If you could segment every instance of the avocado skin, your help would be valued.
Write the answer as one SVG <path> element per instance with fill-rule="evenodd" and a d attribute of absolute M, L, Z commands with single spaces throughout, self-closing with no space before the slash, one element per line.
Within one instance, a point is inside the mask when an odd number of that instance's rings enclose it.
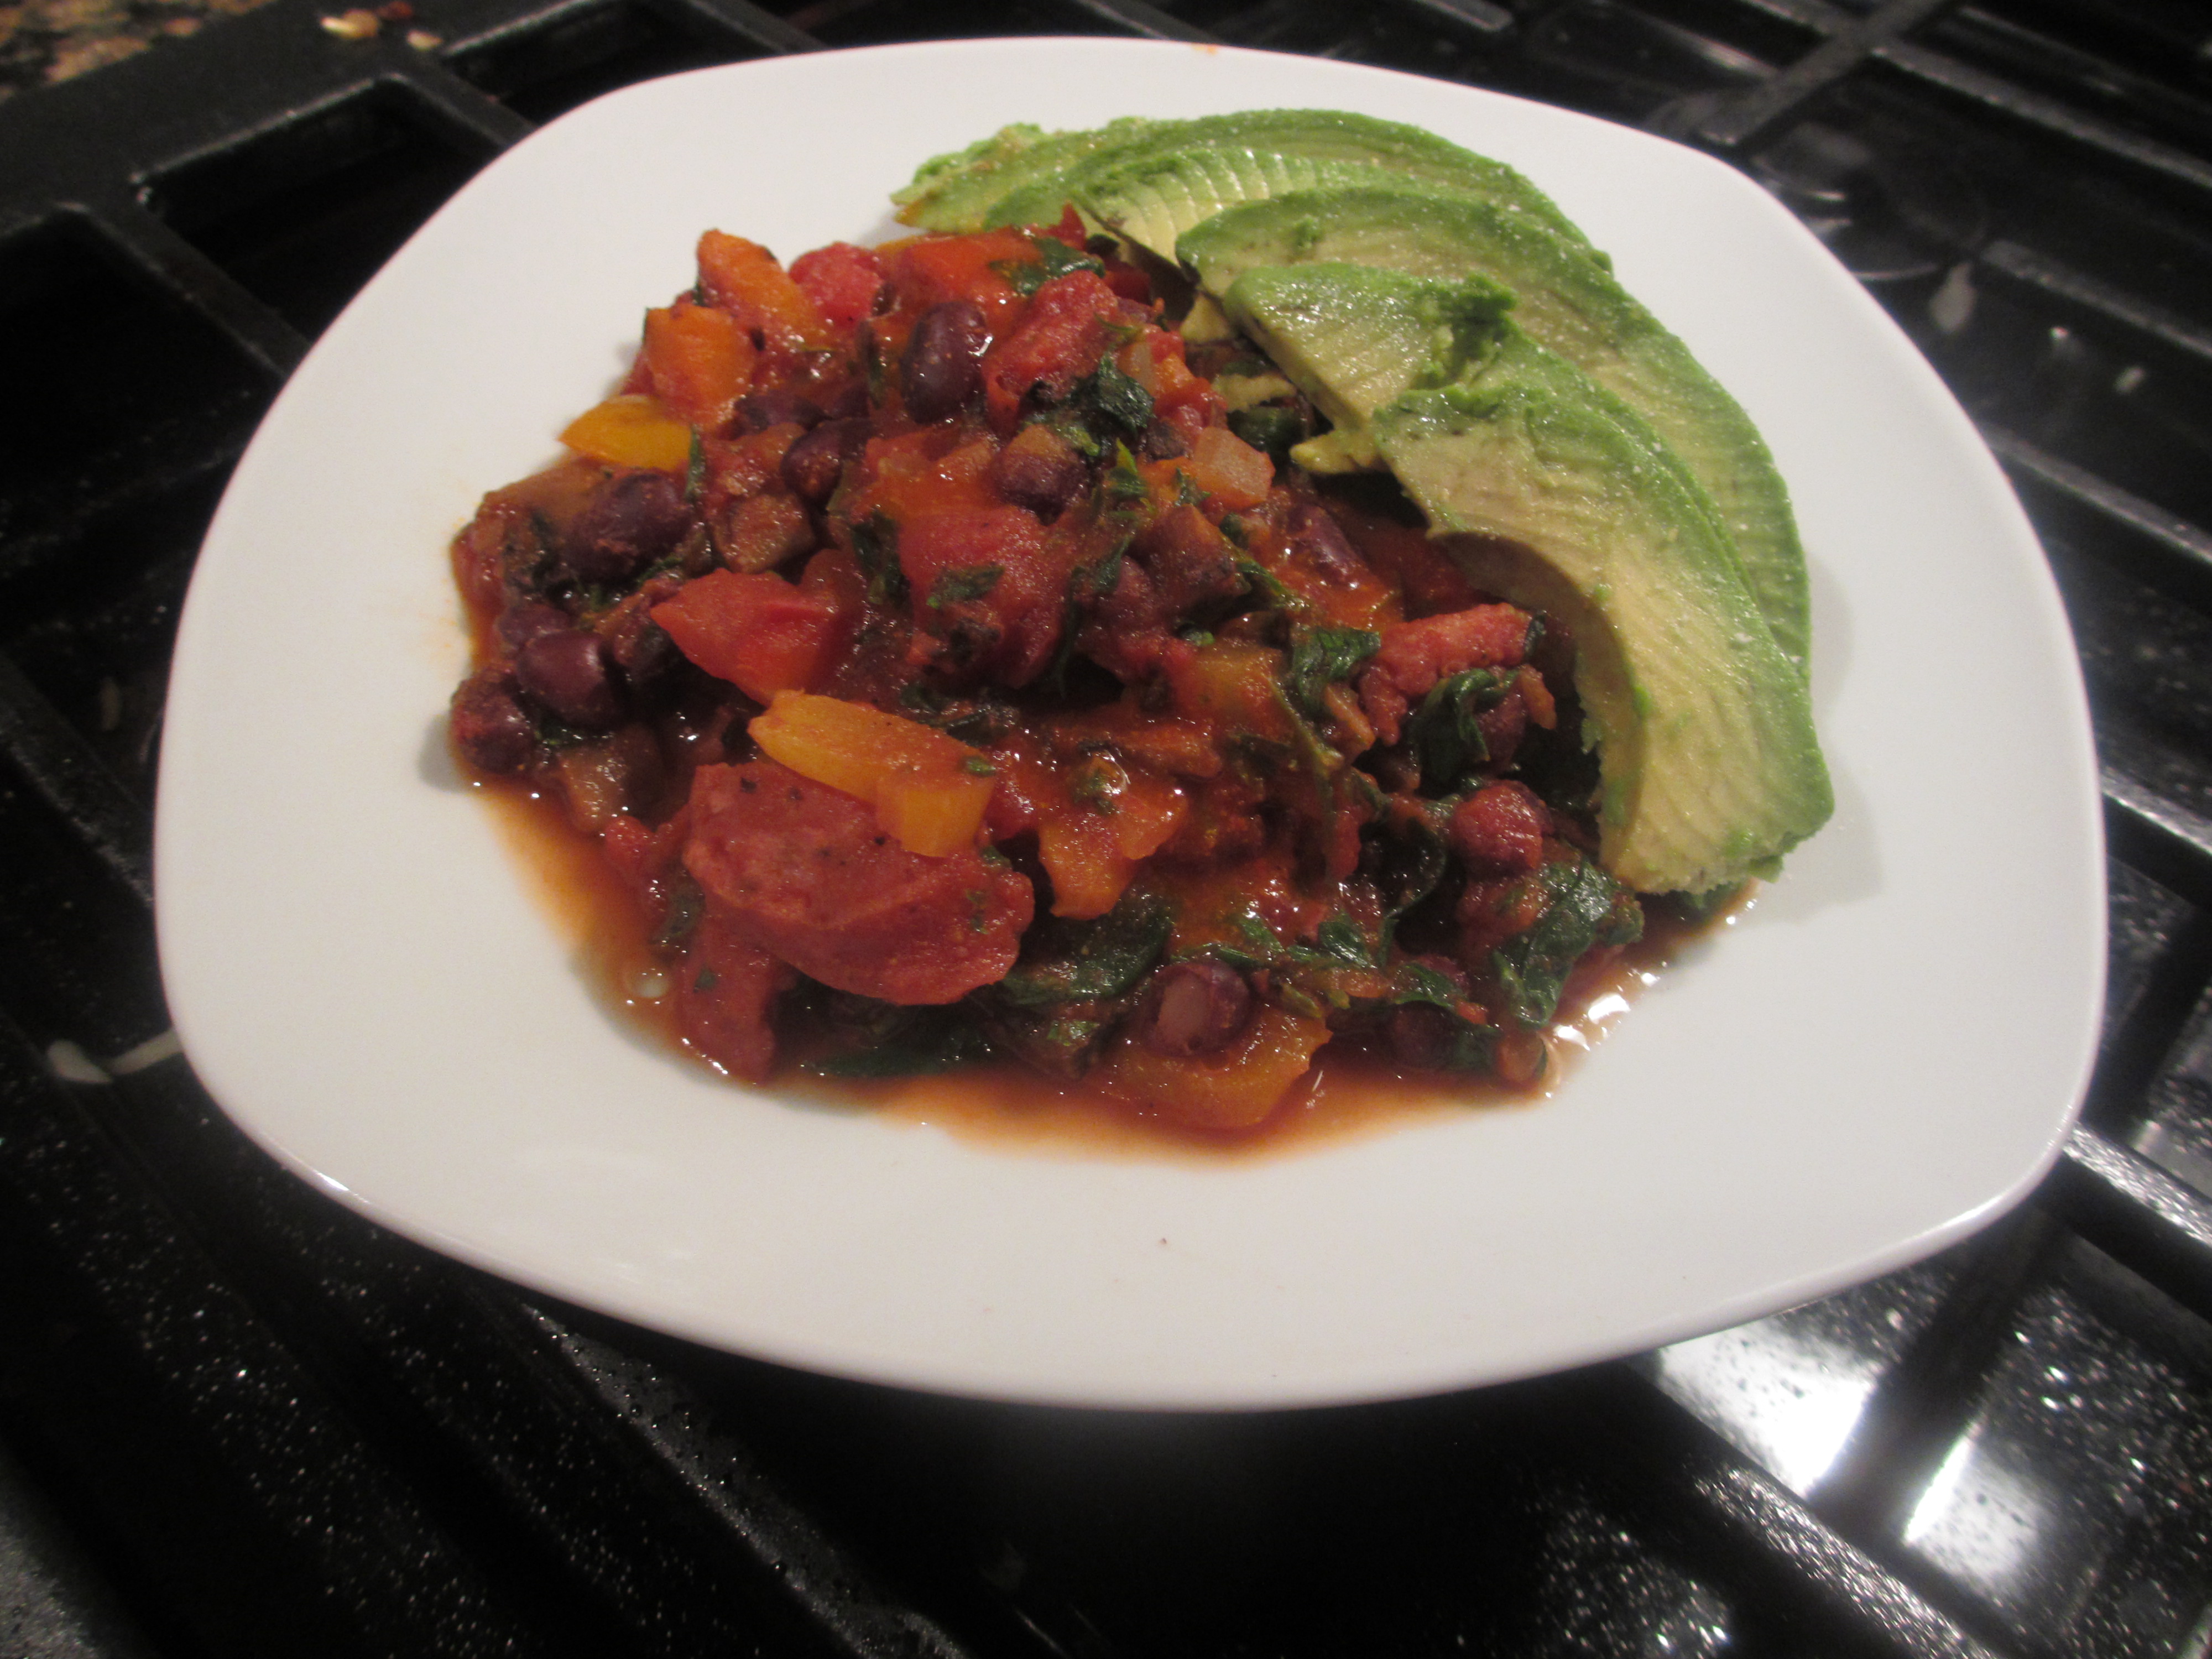
<path fill-rule="evenodd" d="M 1674 450 L 1713 500 L 1737 547 L 1746 579 L 1777 645 L 1803 675 L 1811 641 L 1807 571 L 1785 486 L 1755 425 L 1688 350 L 1577 243 L 1568 242 L 1528 218 L 1482 201 L 1392 185 L 1327 189 L 1292 193 L 1232 207 L 1182 233 L 1176 256 L 1207 291 L 1220 296 L 1247 270 L 1322 261 L 1384 267 L 1422 276 L 1455 280 L 1474 271 L 1493 278 L 1516 295 L 1514 319 L 1537 343 L 1573 364 L 1642 416 Z"/>
<path fill-rule="evenodd" d="M 1578 229 L 1538 190 L 1514 169 L 1413 126 L 1345 112 L 1266 109 L 1176 121 L 1126 118 L 1088 131 L 1047 133 L 1033 126 L 1012 126 L 965 150 L 931 159 L 897 196 L 902 220 L 926 229 L 969 232 L 1000 226 L 1054 222 L 1071 199 L 1104 224 L 1116 220 L 1093 207 L 1098 185 L 1111 183 L 1114 204 L 1124 202 L 1148 179 L 1203 176 L 1230 194 L 1206 202 L 1200 216 L 1239 201 L 1347 179 L 1346 168 L 1382 166 L 1394 176 L 1507 202 L 1574 241 L 1583 240 Z M 1172 256 L 1178 223 L 1165 230 L 1154 251 L 1164 258 Z"/>
<path fill-rule="evenodd" d="M 1735 544 L 1709 496 L 1670 447 L 1633 410 L 1516 325 L 1485 279 L 1446 283 L 1370 265 L 1320 264 L 1243 270 L 1228 287 L 1224 307 L 1334 420 L 1389 466 L 1479 586 L 1565 622 L 1575 640 L 1586 740 L 1599 750 L 1601 862 L 1613 877 L 1642 891 L 1705 891 L 1756 875 L 1826 821 L 1833 805 L 1802 676 L 1775 643 L 1745 582 Z"/>

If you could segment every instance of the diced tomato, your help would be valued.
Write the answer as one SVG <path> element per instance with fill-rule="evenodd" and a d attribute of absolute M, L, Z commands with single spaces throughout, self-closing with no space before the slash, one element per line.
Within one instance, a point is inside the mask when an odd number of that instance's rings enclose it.
<path fill-rule="evenodd" d="M 850 635 L 855 617 L 841 595 L 822 588 L 800 588 L 770 573 L 745 574 L 726 570 L 712 573 L 686 585 L 674 598 L 653 607 L 652 617 L 688 659 L 708 672 L 732 683 L 755 701 L 765 703 L 778 691 L 809 690 L 823 678 Z"/>
<path fill-rule="evenodd" d="M 1125 321 L 1121 298 L 1094 272 L 1076 270 L 1042 284 L 1011 332 L 995 342 L 985 355 L 982 366 L 987 407 L 994 427 L 1003 434 L 1012 431 L 1024 398 L 1040 383 L 1061 396 L 1096 369 Z"/>
<path fill-rule="evenodd" d="M 684 853 L 685 866 L 711 896 L 728 908 L 737 930 L 754 943 L 831 988 L 904 1005 L 948 1003 L 1002 977 L 1012 965 L 1035 908 L 1028 878 L 972 848 L 941 859 L 913 854 L 879 830 L 867 804 L 767 761 L 699 769 L 690 799 L 693 829 Z"/>
<path fill-rule="evenodd" d="M 902 309 L 916 313 L 942 301 L 966 299 L 979 304 L 994 325 L 1022 304 L 1022 297 L 999 268 L 1036 263 L 1036 247 L 1026 234 L 1012 231 L 989 231 L 971 235 L 918 238 L 898 245 L 891 258 L 890 275 Z"/>
<path fill-rule="evenodd" d="M 1273 463 L 1266 453 L 1244 442 L 1225 426 L 1208 426 L 1200 432 L 1188 465 L 1196 486 L 1222 507 L 1233 511 L 1255 507 L 1266 501 L 1273 482 Z"/>
<path fill-rule="evenodd" d="M 1086 235 L 1079 212 L 1071 202 L 1064 206 L 1060 219 L 1053 225 L 1036 227 L 1036 234 L 1051 237 L 1079 252 L 1085 249 Z"/>
<path fill-rule="evenodd" d="M 1412 700 L 1425 696 L 1439 681 L 1474 667 L 1517 667 L 1523 659 L 1532 620 L 1528 613 L 1510 605 L 1491 604 L 1391 625 L 1382 631 L 1382 646 L 1359 675 L 1358 688 L 1362 705 L 1383 744 L 1395 742 Z"/>
<path fill-rule="evenodd" d="M 897 551 L 918 629 L 957 646 L 959 665 L 1012 685 L 1024 684 L 1044 668 L 1060 635 L 1069 562 L 1060 539 L 1051 537 L 1032 513 L 1012 506 L 994 506 L 928 513 L 901 522 Z"/>
<path fill-rule="evenodd" d="M 885 263 L 874 251 L 838 241 L 800 256 L 790 267 L 791 278 L 804 290 L 826 320 L 834 326 L 848 326 L 871 316 L 889 276 Z"/>

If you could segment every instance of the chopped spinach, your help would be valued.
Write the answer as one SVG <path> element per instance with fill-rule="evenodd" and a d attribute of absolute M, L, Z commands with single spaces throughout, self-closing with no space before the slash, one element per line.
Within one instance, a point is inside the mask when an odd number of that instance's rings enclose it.
<path fill-rule="evenodd" d="M 1380 648 L 1380 635 L 1364 629 L 1322 627 L 1295 629 L 1285 672 L 1285 689 L 1294 708 L 1310 718 L 1319 719 L 1326 713 L 1323 697 L 1328 684 L 1348 679 L 1354 669 Z"/>
<path fill-rule="evenodd" d="M 1307 423 L 1296 410 L 1278 405 L 1262 404 L 1232 411 L 1225 418 L 1231 432 L 1250 446 L 1267 453 L 1279 464 L 1291 447 L 1308 435 Z"/>
<path fill-rule="evenodd" d="M 1033 260 L 1005 260 L 994 262 L 990 268 L 1006 281 L 1023 298 L 1030 298 L 1047 282 L 1077 270 L 1088 270 L 1103 276 L 1105 267 L 1099 258 L 1073 248 L 1054 236 L 1038 236 L 1031 240 L 1037 257 Z"/>
<path fill-rule="evenodd" d="M 1534 1027 L 1546 1024 L 1553 1016 L 1568 974 L 1592 945 L 1631 943 L 1642 933 L 1642 913 L 1634 896 L 1594 863 L 1575 859 L 1545 865 L 1533 878 L 1542 884 L 1546 905 L 1537 922 L 1494 950 L 1492 960 L 1510 1012 L 1521 1024 Z"/>
<path fill-rule="evenodd" d="M 855 560 L 867 584 L 867 599 L 874 605 L 898 605 L 907 598 L 907 582 L 897 557 L 897 526 L 879 508 L 849 526 Z"/>
<path fill-rule="evenodd" d="M 1407 738 L 1419 765 L 1423 788 L 1434 793 L 1450 789 L 1491 757 L 1479 723 L 1480 714 L 1498 705 L 1510 684 L 1510 675 L 1474 667 L 1440 682 L 1431 689 L 1407 724 Z"/>
<path fill-rule="evenodd" d="M 1006 571 L 1001 564 L 991 564 L 951 569 L 943 572 L 933 585 L 926 604 L 932 609 L 942 609 L 954 604 L 977 600 L 987 597 L 995 590 Z"/>
<path fill-rule="evenodd" d="M 903 1010 L 911 1018 L 890 1024 L 872 1040 L 821 1056 L 805 1063 L 800 1069 L 815 1076 L 843 1079 L 886 1078 L 930 1073 L 990 1057 L 992 1043 L 963 1010 L 956 1007 Z"/>
<path fill-rule="evenodd" d="M 1111 1000 L 1125 995 L 1158 960 L 1172 926 L 1172 913 L 1164 900 L 1144 890 L 1132 890 L 1105 915 L 1082 921 L 1047 916 L 1032 927 L 1024 939 L 1021 955 L 1014 968 L 993 988 L 995 998 L 1020 1007 L 1040 1008 L 1060 1003 Z"/>
<path fill-rule="evenodd" d="M 702 437 L 700 428 L 696 425 L 690 428 L 690 441 L 684 485 L 684 501 L 695 504 L 699 499 L 705 483 L 707 465 Z"/>
<path fill-rule="evenodd" d="M 1078 401 L 1095 408 L 1115 425 L 1133 435 L 1140 435 L 1151 426 L 1154 415 L 1154 401 L 1150 392 L 1138 380 L 1122 372 L 1110 357 L 1102 362 L 1094 374 L 1079 389 Z"/>
<path fill-rule="evenodd" d="M 1006 737 L 1019 722 L 1019 714 L 1011 702 L 988 693 L 975 697 L 951 697 L 921 681 L 915 681 L 900 690 L 899 704 L 919 721 L 968 744 L 988 746 Z"/>

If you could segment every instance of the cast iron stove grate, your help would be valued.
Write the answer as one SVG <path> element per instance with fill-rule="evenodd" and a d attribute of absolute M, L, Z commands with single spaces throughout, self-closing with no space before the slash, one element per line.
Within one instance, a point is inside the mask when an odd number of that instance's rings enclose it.
<path fill-rule="evenodd" d="M 304 0 L 273 5 L 0 110 L 0 1652 L 46 1655 L 809 1654 L 1031 1656 L 1594 1654 L 2201 1656 L 2212 1649 L 2212 27 L 2190 3 L 1940 0 L 1387 0 L 1352 11 L 1310 0 L 978 0 L 933 9 L 834 0 L 774 13 L 731 0 L 417 0 L 433 46 L 333 38 Z M 990 1407 L 822 1380 L 713 1354 L 541 1302 L 384 1235 L 282 1173 L 226 1125 L 167 1049 L 147 907 L 149 807 L 168 640 L 195 547 L 227 471 L 282 376 L 360 283 L 477 165 L 563 108 L 647 75 L 755 55 L 929 36 L 1052 31 L 1192 37 L 1359 59 L 1534 96 L 1673 133 L 1745 166 L 1817 228 L 1911 331 L 1981 422 L 2035 515 L 2070 605 L 2094 699 L 2113 854 L 2111 1008 L 2087 1121 L 2031 1204 L 1945 1256 L 1808 1307 L 1632 1361 L 1508 1388 L 1382 1407 L 1241 1418 L 1136 1418 Z"/>

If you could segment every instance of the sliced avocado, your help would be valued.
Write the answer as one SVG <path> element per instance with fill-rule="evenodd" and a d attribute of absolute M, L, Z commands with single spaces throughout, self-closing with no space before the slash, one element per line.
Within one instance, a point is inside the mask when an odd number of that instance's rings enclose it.
<path fill-rule="evenodd" d="M 1170 134 L 1155 132 L 1136 154 L 1097 152 L 1072 175 L 1076 200 L 1091 216 L 1164 258 L 1172 259 L 1182 233 L 1229 208 L 1317 188 L 1381 187 L 1449 193 L 1489 204 L 1503 215 L 1544 227 L 1571 245 L 1588 247 L 1581 231 L 1524 176 L 1504 164 L 1431 138 L 1437 149 L 1413 154 L 1396 138 L 1391 124 L 1368 122 L 1358 129 L 1306 133 L 1297 147 L 1279 150 L 1243 137 L 1196 139 L 1167 149 Z"/>
<path fill-rule="evenodd" d="M 1498 344 L 1496 322 L 1513 303 L 1513 295 L 1483 277 L 1452 283 L 1423 280 L 1395 271 L 1342 264 L 1248 270 L 1222 296 L 1227 313 L 1333 422 L 1334 450 L 1361 465 L 1378 467 L 1382 460 L 1367 433 L 1369 416 L 1414 387 L 1447 385 L 1462 378 Z"/>
<path fill-rule="evenodd" d="M 1432 278 L 1456 278 L 1480 272 L 1503 283 L 1518 297 L 1513 318 L 1538 343 L 1568 361 L 1640 415 L 1674 449 L 1714 501 L 1735 542 L 1747 581 L 1777 644 L 1803 673 L 1810 641 L 1806 568 L 1786 489 L 1762 438 L 1746 414 L 1681 343 L 1591 258 L 1587 246 L 1565 240 L 1528 216 L 1480 200 L 1392 188 L 1358 187 L 1297 192 L 1226 209 L 1182 234 L 1176 252 L 1206 290 L 1224 295 L 1247 270 L 1327 262 L 1378 266 Z"/>
<path fill-rule="evenodd" d="M 1502 344 L 1472 379 L 1446 388 L 1413 391 L 1373 414 L 1369 430 L 1386 461 L 1477 586 L 1560 619 L 1576 641 L 1576 685 L 1585 711 L 1584 739 L 1599 751 L 1601 863 L 1637 890 L 1703 892 L 1771 872 L 1779 856 L 1826 823 L 1833 804 L 1803 678 L 1777 647 L 1741 578 L 1732 545 L 1706 495 L 1656 434 L 1625 404 L 1509 324 Z"/>
<path fill-rule="evenodd" d="M 903 220 L 932 230 L 972 231 L 993 226 L 1054 222 L 1070 200 L 1107 223 L 1091 202 L 1092 183 L 1110 180 L 1116 210 L 1138 210 L 1144 182 L 1158 171 L 1177 180 L 1198 218 L 1230 204 L 1342 179 L 1343 167 L 1383 167 L 1396 179 L 1460 189 L 1514 205 L 1577 241 L 1581 234 L 1545 196 L 1513 169 L 1413 126 L 1343 112 L 1276 109 L 1159 122 L 1130 117 L 1096 131 L 1046 133 L 1032 126 L 1012 126 L 968 149 L 933 159 L 896 197 Z M 1145 233 L 1115 223 L 1122 232 L 1168 258 L 1186 219 Z"/>
<path fill-rule="evenodd" d="M 1744 580 L 1734 544 L 1709 497 L 1668 447 L 1633 410 L 1492 308 L 1484 314 L 1470 301 L 1470 287 L 1350 264 L 1247 270 L 1229 286 L 1226 307 L 1319 405 L 1352 423 L 1394 472 L 1478 586 L 1561 620 L 1577 642 L 1577 685 L 1601 769 L 1601 863 L 1637 890 L 1704 891 L 1759 873 L 1826 819 L 1832 801 L 1802 677 L 1777 647 Z"/>
<path fill-rule="evenodd" d="M 910 184 L 892 194 L 902 221 L 925 229 L 969 234 L 996 224 L 1026 222 L 991 217 L 990 208 L 1000 198 L 1033 184 L 1058 178 L 1086 156 L 1100 149 L 1127 145 L 1159 122 L 1128 116 L 1097 129 L 1050 132 L 1032 124 L 1015 124 L 962 150 L 941 155 L 922 163 Z M 1053 222 L 1060 216 L 1057 202 L 1044 217 Z"/>

